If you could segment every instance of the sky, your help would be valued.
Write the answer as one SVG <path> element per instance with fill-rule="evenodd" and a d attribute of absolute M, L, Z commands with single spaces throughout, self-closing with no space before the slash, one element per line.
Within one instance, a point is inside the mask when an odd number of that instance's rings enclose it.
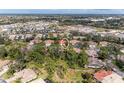
<path fill-rule="evenodd" d="M 124 14 L 124 9 L 0 9 L 0 14 Z"/>

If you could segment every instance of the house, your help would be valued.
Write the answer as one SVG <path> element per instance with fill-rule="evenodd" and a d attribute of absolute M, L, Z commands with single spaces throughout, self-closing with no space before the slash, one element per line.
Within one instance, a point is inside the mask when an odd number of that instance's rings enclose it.
<path fill-rule="evenodd" d="M 88 41 L 89 48 L 92 49 L 96 48 L 97 44 L 97 43 L 90 41 L 89 43 Z"/>
<path fill-rule="evenodd" d="M 58 41 L 61 46 L 64 45 L 65 45 L 65 44 L 67 40 L 61 39 L 63 40 L 60 40 Z"/>
<path fill-rule="evenodd" d="M 65 38 L 61 40 L 59 40 L 59 44 L 64 48 L 67 48 L 69 45 L 69 41 Z"/>
<path fill-rule="evenodd" d="M 117 74 L 116 73 L 112 71 L 101 70 L 97 72 L 94 74 L 95 79 L 99 82 L 104 83 L 124 83 L 124 80 L 122 80 L 122 77 Z"/>
<path fill-rule="evenodd" d="M 120 52 L 123 53 L 124 53 L 124 48 L 120 49 Z"/>
<path fill-rule="evenodd" d="M 63 33 L 59 33 L 60 38 L 61 37 L 64 37 L 65 34 Z"/>
<path fill-rule="evenodd" d="M 100 82 L 102 82 L 103 79 L 107 76 L 112 74 L 112 71 L 101 70 L 97 72 L 94 74 L 95 79 Z"/>
<path fill-rule="evenodd" d="M 98 58 L 90 57 L 88 59 L 89 64 L 88 62 L 88 67 L 91 68 L 100 68 L 104 66 L 104 65 L 101 59 L 100 61 Z"/>
<path fill-rule="evenodd" d="M 35 38 L 36 39 L 41 39 L 43 36 L 43 34 L 37 34 Z"/>
<path fill-rule="evenodd" d="M 31 34 L 26 34 L 25 37 L 25 39 L 32 38 L 33 38 L 33 35 Z"/>
<path fill-rule="evenodd" d="M 87 49 L 89 50 L 85 50 L 89 57 L 98 57 L 97 51 L 93 49 Z"/>
<path fill-rule="evenodd" d="M 73 39 L 78 40 L 83 40 L 87 38 L 84 36 L 73 36 Z"/>
<path fill-rule="evenodd" d="M 102 47 L 104 47 L 108 45 L 108 42 L 103 41 L 99 43 Z"/>
<path fill-rule="evenodd" d="M 54 43 L 54 41 L 52 40 L 45 40 L 45 42 L 44 40 L 45 44 L 47 47 Z"/>
<path fill-rule="evenodd" d="M 59 35 L 57 33 L 53 33 L 53 37 L 57 38 L 56 37 Z"/>
<path fill-rule="evenodd" d="M 14 40 L 16 36 L 17 35 L 9 35 L 9 39 L 12 40 Z"/>
<path fill-rule="evenodd" d="M 105 77 L 102 81 L 104 83 L 124 83 L 124 81 L 121 76 L 120 76 L 114 72 L 112 72 L 112 74 Z"/>
<path fill-rule="evenodd" d="M 81 42 L 77 40 L 70 40 L 70 42 L 72 45 L 76 45 L 74 44 Z"/>
<path fill-rule="evenodd" d="M 117 60 L 122 61 L 120 62 L 124 62 L 124 55 L 117 55 Z"/>

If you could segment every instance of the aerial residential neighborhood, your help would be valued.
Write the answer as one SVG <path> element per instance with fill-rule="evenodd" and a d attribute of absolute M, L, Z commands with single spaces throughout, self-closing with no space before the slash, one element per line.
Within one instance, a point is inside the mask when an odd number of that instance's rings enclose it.
<path fill-rule="evenodd" d="M 124 83 L 124 16 L 122 15 L 63 15 L 5 15 L 7 16 L 2 15 L 0 18 L 0 83 Z"/>

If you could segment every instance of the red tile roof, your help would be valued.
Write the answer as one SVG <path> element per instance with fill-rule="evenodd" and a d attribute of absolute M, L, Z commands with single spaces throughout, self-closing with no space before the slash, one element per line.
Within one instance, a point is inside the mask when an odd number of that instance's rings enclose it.
<path fill-rule="evenodd" d="M 97 80 L 102 81 L 104 78 L 105 77 L 112 74 L 112 71 L 109 71 L 101 70 L 97 72 L 94 74 L 94 76 Z"/>
<path fill-rule="evenodd" d="M 62 46 L 63 43 L 64 45 L 66 41 L 64 40 L 60 40 L 59 42 Z"/>

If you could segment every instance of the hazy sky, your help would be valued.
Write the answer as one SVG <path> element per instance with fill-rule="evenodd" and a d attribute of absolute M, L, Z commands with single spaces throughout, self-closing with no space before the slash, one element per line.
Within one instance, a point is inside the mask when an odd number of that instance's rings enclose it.
<path fill-rule="evenodd" d="M 0 14 L 124 14 L 124 9 L 0 9 Z"/>

